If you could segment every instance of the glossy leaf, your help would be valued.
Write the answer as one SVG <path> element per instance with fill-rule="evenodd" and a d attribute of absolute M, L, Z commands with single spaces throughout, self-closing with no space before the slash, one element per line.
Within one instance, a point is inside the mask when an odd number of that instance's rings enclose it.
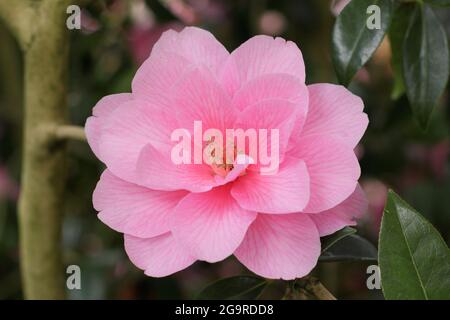
<path fill-rule="evenodd" d="M 446 33 L 441 24 L 435 15 L 431 8 L 422 5 L 418 7 L 410 24 L 406 36 L 403 51 L 403 69 L 407 95 L 411 105 L 414 114 L 424 130 L 427 126 L 433 109 L 437 103 L 445 88 L 449 75 L 449 52 Z"/>
<path fill-rule="evenodd" d="M 395 6 L 393 0 L 356 0 L 349 3 L 337 18 L 333 31 L 332 40 L 332 56 L 337 75 L 341 84 L 348 85 L 351 80 L 356 73 L 369 59 L 383 40 L 385 34 L 389 27 Z M 380 29 L 368 29 L 367 22 L 373 13 L 368 14 L 368 8 L 372 5 L 377 5 L 380 9 Z"/>
<path fill-rule="evenodd" d="M 262 292 L 268 284 L 267 279 L 250 276 L 236 276 L 219 280 L 206 287 L 197 297 L 197 299 L 243 299 L 247 300 L 256 299 Z"/>
<path fill-rule="evenodd" d="M 405 3 L 398 7 L 395 11 L 388 34 L 392 52 L 392 66 L 394 73 L 394 87 L 391 94 L 391 99 L 397 99 L 405 93 L 405 86 L 403 76 L 403 49 L 405 38 L 409 25 L 414 13 L 417 8 L 418 4 L 414 3 Z"/>
<path fill-rule="evenodd" d="M 327 250 L 337 242 L 350 235 L 356 233 L 356 229 L 349 227 L 344 227 L 344 228 L 330 235 L 321 238 L 321 249 L 323 253 Z"/>
<path fill-rule="evenodd" d="M 435 228 L 396 194 L 390 190 L 382 221 L 379 245 L 379 264 L 381 271 L 382 288 L 386 299 L 450 299 L 450 252 L 447 246 Z"/>
<path fill-rule="evenodd" d="M 321 253 L 323 254 L 319 257 L 319 261 L 323 262 L 346 261 L 377 261 L 377 250 L 372 243 L 365 239 L 355 234 L 351 234 L 342 239 L 334 244 L 325 251 Z"/>

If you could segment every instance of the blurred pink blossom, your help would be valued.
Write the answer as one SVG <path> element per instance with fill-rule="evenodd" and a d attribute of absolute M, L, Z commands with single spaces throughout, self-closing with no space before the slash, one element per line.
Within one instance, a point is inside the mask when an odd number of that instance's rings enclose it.
<path fill-rule="evenodd" d="M 346 5 L 350 3 L 351 0 L 333 0 L 331 4 L 331 8 L 330 8 L 333 15 L 338 16 L 345 7 Z"/>
<path fill-rule="evenodd" d="M 436 177 L 441 178 L 445 177 L 448 172 L 448 161 L 450 153 L 450 140 L 447 139 L 437 144 L 432 147 L 429 154 L 429 158 L 430 164 L 432 171 Z"/>
<path fill-rule="evenodd" d="M 93 18 L 87 10 L 82 10 L 81 13 L 81 29 L 83 33 L 88 34 L 93 33 L 99 30 L 101 26 L 97 19 Z"/>
<path fill-rule="evenodd" d="M 261 33 L 269 35 L 276 36 L 282 34 L 285 30 L 287 23 L 286 19 L 284 15 L 278 11 L 273 10 L 269 10 L 264 12 L 261 16 L 259 20 L 259 28 Z"/>
<path fill-rule="evenodd" d="M 226 17 L 227 11 L 228 11 L 227 2 L 219 0 L 187 0 L 186 3 L 188 3 L 196 13 L 201 21 L 202 22 L 215 23 L 219 23 L 223 21 Z"/>
<path fill-rule="evenodd" d="M 438 178 L 443 178 L 447 173 L 448 169 L 447 165 L 450 153 L 450 139 L 446 139 L 438 143 L 430 146 L 422 144 L 411 144 L 406 147 L 406 156 L 411 164 L 412 168 L 408 170 L 409 174 L 404 176 L 407 180 L 406 184 L 416 182 L 418 178 L 422 178 L 428 169 L 432 174 Z M 422 169 L 420 174 L 417 168 Z M 414 175 L 413 172 L 417 172 Z"/>
<path fill-rule="evenodd" d="M 190 25 L 198 23 L 199 18 L 195 10 L 188 4 L 182 0 L 165 0 L 165 2 L 170 11 L 177 17 L 185 24 Z"/>
<path fill-rule="evenodd" d="M 384 208 L 387 199 L 387 195 L 388 189 L 384 183 L 379 180 L 375 179 L 366 179 L 361 182 L 361 185 L 366 195 L 368 202 L 368 209 L 367 222 L 374 236 L 378 236 L 379 231 Z"/>
<path fill-rule="evenodd" d="M 132 26 L 128 32 L 128 40 L 131 52 L 136 64 L 141 65 L 149 56 L 152 49 L 154 45 L 165 31 L 170 30 L 170 29 L 180 31 L 183 27 L 183 25 L 177 22 L 172 22 L 161 25 L 153 26 L 154 27 L 143 28 L 139 26 Z"/>
<path fill-rule="evenodd" d="M 153 14 L 153 13 L 143 0 L 137 0 L 131 4 L 131 14 L 132 24 L 127 33 L 127 38 L 132 56 L 137 65 L 141 65 L 149 56 L 154 44 L 158 41 L 162 33 L 170 29 L 178 31 L 182 29 L 183 25 L 180 23 L 175 21 L 162 24 L 158 24 Z"/>
<path fill-rule="evenodd" d="M 11 200 L 16 201 L 18 197 L 19 192 L 19 188 L 17 184 L 14 180 L 12 180 L 6 168 L 2 166 L 0 166 L 0 199 L 3 199 L 2 198 Z"/>

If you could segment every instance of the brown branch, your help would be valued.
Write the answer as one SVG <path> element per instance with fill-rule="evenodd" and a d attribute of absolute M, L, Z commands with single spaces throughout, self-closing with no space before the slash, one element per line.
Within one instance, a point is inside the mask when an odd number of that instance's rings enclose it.
<path fill-rule="evenodd" d="M 23 50 L 31 40 L 33 33 L 33 16 L 35 12 L 35 7 L 39 2 L 39 0 L 34 2 L 30 1 L 18 0 L 14 1 L 8 0 L 0 0 L 0 18 L 10 30 L 13 34 L 17 40 L 20 46 Z"/>
<path fill-rule="evenodd" d="M 319 300 L 337 300 L 318 279 L 314 277 L 310 276 L 306 276 L 306 277 L 299 279 L 295 282 L 295 289 L 303 293 L 311 296 Z"/>
<path fill-rule="evenodd" d="M 57 126 L 54 130 L 54 135 L 56 139 L 61 141 L 70 140 L 86 141 L 86 137 L 83 126 L 81 127 L 73 125 L 59 125 L 61 126 Z"/>

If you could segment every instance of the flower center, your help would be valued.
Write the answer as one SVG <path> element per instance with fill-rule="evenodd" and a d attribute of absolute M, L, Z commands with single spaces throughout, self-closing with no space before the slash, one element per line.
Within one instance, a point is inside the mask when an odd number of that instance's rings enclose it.
<path fill-rule="evenodd" d="M 236 146 L 232 142 L 224 147 L 223 144 L 217 143 L 212 139 L 207 142 L 204 149 L 204 153 L 206 157 L 207 161 L 215 175 L 218 175 L 222 177 L 226 177 L 229 172 L 233 170 L 237 154 Z"/>

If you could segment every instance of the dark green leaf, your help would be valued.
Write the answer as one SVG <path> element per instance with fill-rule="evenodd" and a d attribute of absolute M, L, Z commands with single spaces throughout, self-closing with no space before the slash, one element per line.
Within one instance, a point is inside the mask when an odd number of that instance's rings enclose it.
<path fill-rule="evenodd" d="M 392 191 L 390 190 L 382 221 L 379 245 L 379 264 L 381 271 L 382 288 L 386 299 L 450 299 L 450 251 L 440 235 L 430 223 Z"/>
<path fill-rule="evenodd" d="M 349 3 L 337 18 L 333 31 L 332 40 L 332 56 L 339 82 L 347 86 L 356 73 L 370 58 L 380 44 L 389 26 L 394 10 L 394 2 L 390 0 L 356 0 Z M 368 7 L 372 5 L 377 5 L 380 9 L 380 29 L 374 29 L 372 30 L 367 27 L 367 20 L 370 16 L 367 12 Z"/>
<path fill-rule="evenodd" d="M 424 2 L 431 4 L 429 5 L 444 6 L 450 6 L 450 0 L 424 0 Z"/>
<path fill-rule="evenodd" d="M 422 127 L 426 129 L 433 109 L 445 89 L 449 74 L 449 53 L 447 39 L 444 29 L 432 10 L 426 6 L 419 6 L 415 11 L 414 16 L 408 28 L 403 51 L 403 69 L 407 95 L 412 107 L 413 112 Z"/>
<path fill-rule="evenodd" d="M 322 253 L 318 260 L 322 262 L 347 261 L 377 261 L 377 251 L 373 244 L 367 240 L 355 234 L 351 234 L 337 242 L 328 249 Z"/>
<path fill-rule="evenodd" d="M 321 238 L 321 248 L 322 252 L 326 251 L 337 242 L 342 239 L 352 234 L 356 233 L 355 229 L 350 227 L 346 227 L 330 235 Z"/>
<path fill-rule="evenodd" d="M 234 276 L 236 277 L 225 278 L 213 283 L 204 289 L 197 297 L 197 299 L 243 299 L 247 300 L 256 299 L 262 292 L 268 283 L 266 279 L 250 276 Z"/>
<path fill-rule="evenodd" d="M 405 3 L 398 7 L 395 11 L 389 31 L 388 36 L 389 36 L 392 53 L 392 65 L 394 73 L 394 87 L 391 95 L 392 99 L 397 99 L 405 93 L 405 86 L 403 76 L 403 46 L 408 27 L 415 11 L 418 5 L 415 3 Z"/>

